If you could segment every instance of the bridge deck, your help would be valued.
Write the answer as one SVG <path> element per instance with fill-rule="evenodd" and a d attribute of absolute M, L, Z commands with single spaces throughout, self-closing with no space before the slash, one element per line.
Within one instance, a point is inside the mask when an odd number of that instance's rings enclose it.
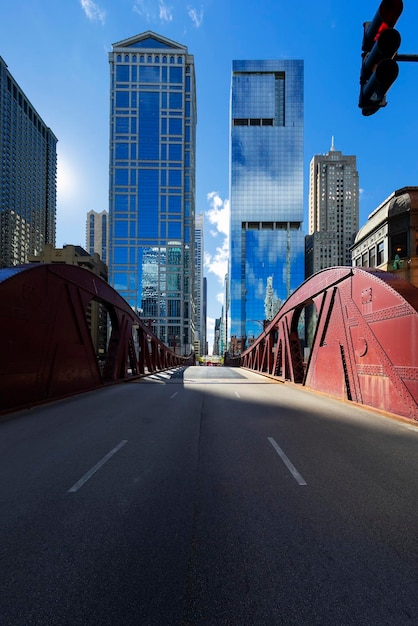
<path fill-rule="evenodd" d="M 416 585 L 418 493 L 416 489 L 418 428 L 292 386 L 280 384 L 246 370 L 196 367 L 161 373 L 124 385 L 116 385 L 14 414 L 10 419 L 0 421 L 0 483 L 2 554 L 0 574 L 0 611 L 2 624 L 101 624 L 168 624 L 172 626 L 214 624 L 413 624 L 418 611 Z"/>

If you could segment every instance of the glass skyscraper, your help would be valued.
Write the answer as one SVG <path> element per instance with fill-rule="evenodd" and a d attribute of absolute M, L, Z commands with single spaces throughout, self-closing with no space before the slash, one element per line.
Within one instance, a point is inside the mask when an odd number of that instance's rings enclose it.
<path fill-rule="evenodd" d="M 195 157 L 196 115 L 194 60 L 185 46 L 149 31 L 114 44 L 109 55 L 111 77 L 110 104 L 110 180 L 109 215 L 110 219 L 109 264 L 111 284 L 146 321 L 161 340 L 181 354 L 188 354 L 192 349 L 194 337 L 194 274 Z"/>
<path fill-rule="evenodd" d="M 7 267 L 28 262 L 28 257 L 42 252 L 46 244 L 55 245 L 57 155 L 56 150 L 57 138 L 40 116 L 9 71 L 4 60 L 0 56 L 0 267 Z"/>
<path fill-rule="evenodd" d="M 235 344 L 246 345 L 262 331 L 265 320 L 271 319 L 285 300 L 304 281 L 304 236 L 302 231 L 303 205 L 303 60 L 248 60 L 233 61 L 231 92 L 230 167 L 230 206 L 231 210 L 230 247 L 230 336 Z"/>

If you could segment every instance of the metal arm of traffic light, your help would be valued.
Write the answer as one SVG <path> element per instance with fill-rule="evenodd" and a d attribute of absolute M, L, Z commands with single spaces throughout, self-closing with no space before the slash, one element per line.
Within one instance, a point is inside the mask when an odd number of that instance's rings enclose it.
<path fill-rule="evenodd" d="M 400 62 L 418 62 L 418 54 L 397 54 L 394 58 L 395 61 Z"/>

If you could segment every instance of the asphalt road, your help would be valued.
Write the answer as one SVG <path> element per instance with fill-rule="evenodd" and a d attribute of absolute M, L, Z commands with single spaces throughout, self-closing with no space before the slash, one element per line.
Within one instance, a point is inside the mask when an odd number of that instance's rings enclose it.
<path fill-rule="evenodd" d="M 241 370 L 198 367 L 161 374 L 11 415 L 0 421 L 0 626 L 64 625 L 161 626 L 379 625 L 418 625 L 418 428 Z"/>

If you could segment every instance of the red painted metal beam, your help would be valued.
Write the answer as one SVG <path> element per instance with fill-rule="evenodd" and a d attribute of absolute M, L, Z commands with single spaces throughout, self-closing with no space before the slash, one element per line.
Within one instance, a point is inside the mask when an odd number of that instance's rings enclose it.
<path fill-rule="evenodd" d="M 86 269 L 63 264 L 33 264 L 0 271 L 0 414 L 19 408 L 49 401 L 100 387 L 112 383 L 125 381 L 144 374 L 191 362 L 192 357 L 180 357 L 168 349 L 139 318 L 128 304 L 110 285 Z M 88 316 L 89 305 L 94 300 L 106 308 L 111 325 L 111 333 L 103 365 L 99 364 L 92 338 Z"/>
<path fill-rule="evenodd" d="M 226 364 L 239 365 L 311 388 L 345 400 L 349 400 L 399 415 L 418 420 L 418 289 L 393 274 L 360 268 L 335 267 L 319 272 L 303 283 L 284 304 L 273 321 L 240 357 L 226 359 Z M 311 305 L 316 309 L 317 321 L 307 362 L 304 362 L 297 330 L 301 312 Z M 263 350 L 263 359 L 258 357 Z"/>

